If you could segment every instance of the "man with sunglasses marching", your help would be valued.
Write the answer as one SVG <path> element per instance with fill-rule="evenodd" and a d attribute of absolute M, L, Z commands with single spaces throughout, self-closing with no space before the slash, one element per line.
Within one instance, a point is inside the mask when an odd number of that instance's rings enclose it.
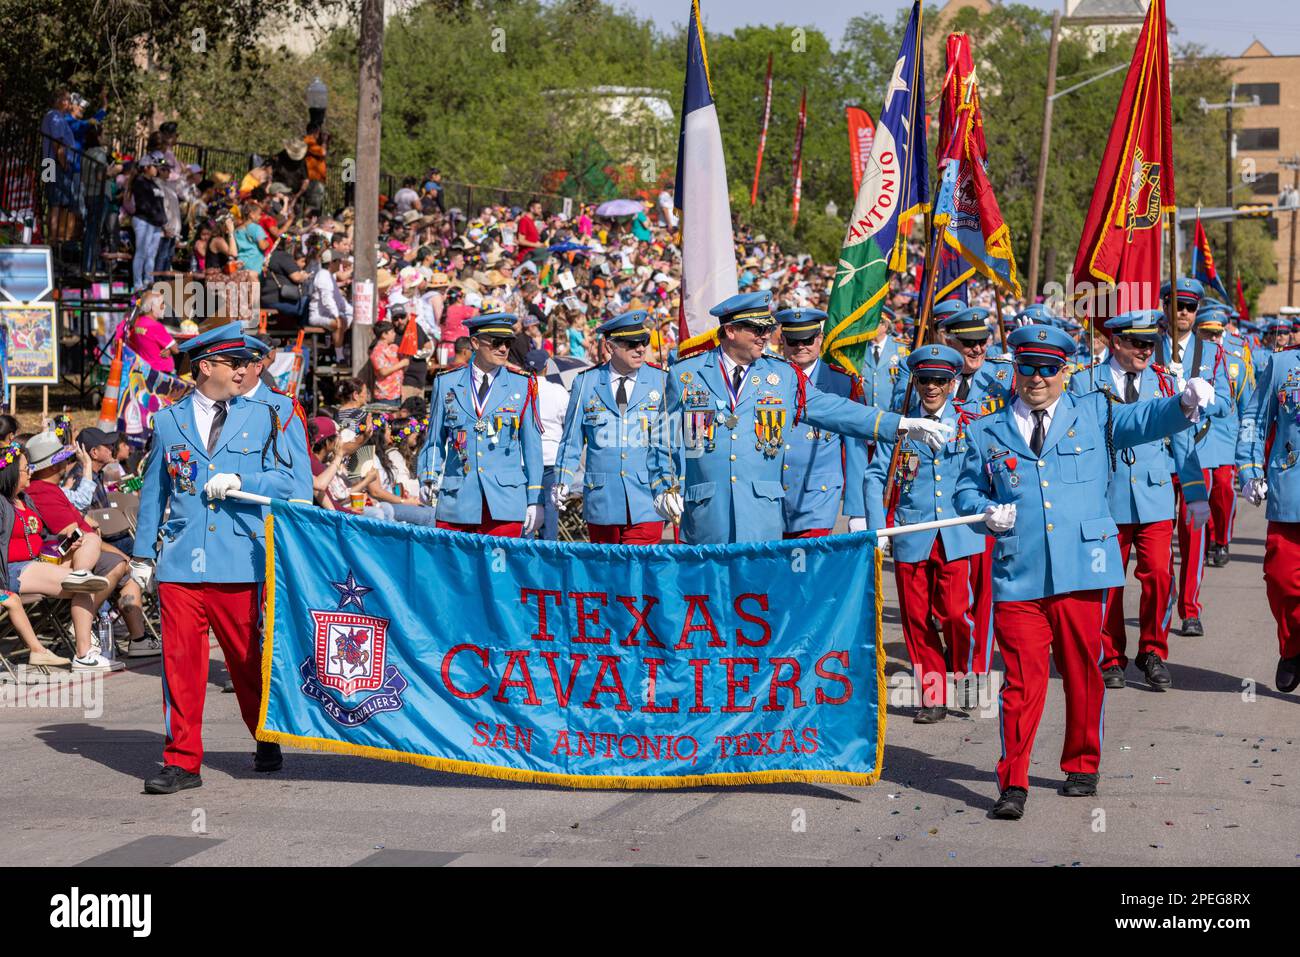
<path fill-rule="evenodd" d="M 867 463 L 866 443 L 812 426 L 789 429 L 783 486 L 784 539 L 829 536 L 842 509 L 852 532 L 867 528 L 861 478 Z M 787 361 L 798 367 L 819 391 L 862 402 L 864 398 L 863 380 L 819 359 L 827 313 L 811 308 L 784 309 L 775 316 L 780 332 L 782 353 Z"/>
<path fill-rule="evenodd" d="M 261 696 L 261 623 L 266 542 L 265 507 L 227 498 L 227 492 L 237 490 L 287 500 L 294 492 L 294 474 L 274 451 L 278 428 L 270 405 L 241 395 L 251 354 L 238 321 L 203 332 L 180 348 L 190 356 L 196 387 L 187 397 L 155 414 L 153 444 L 146 467 L 131 566 L 132 578 L 144 589 L 156 575 L 161 611 L 163 658 L 164 768 L 144 783 L 146 793 L 167 794 L 201 786 L 203 704 L 208 679 L 209 629 L 217 636 L 245 724 L 252 734 L 258 724 Z M 257 742 L 254 770 L 265 772 L 278 770 L 282 762 L 279 745 Z"/>
<path fill-rule="evenodd" d="M 536 382 L 529 372 L 507 364 L 516 316 L 493 312 L 467 321 L 474 358 L 466 365 L 441 373 L 434 382 L 429 428 L 417 461 L 423 501 L 436 505 L 437 527 L 451 530 L 508 537 L 532 537 L 542 525 L 543 458 Z"/>
<path fill-rule="evenodd" d="M 693 544 L 780 540 L 784 533 L 783 501 L 789 468 L 787 430 L 811 427 L 871 441 L 900 431 L 937 449 L 946 441 L 950 428 L 933 420 L 909 418 L 820 391 L 798 367 L 765 352 L 775 321 L 770 306 L 770 293 L 766 291 L 733 295 L 709 311 L 718 319 L 718 347 L 679 361 L 668 374 L 666 419 L 651 448 L 650 467 L 656 510 L 667 520 L 681 523 L 683 540 Z"/>
<path fill-rule="evenodd" d="M 612 318 L 596 328 L 609 348 L 609 361 L 579 373 L 572 386 L 564 430 L 556 460 L 557 483 L 552 487 L 552 501 L 558 509 L 564 506 L 586 450 L 582 497 L 590 542 L 606 544 L 652 545 L 661 542 L 663 521 L 654 508 L 650 484 L 648 459 L 651 439 L 660 426 L 666 399 L 665 371 L 647 362 L 650 337 L 645 310 L 635 310 Z"/>
<path fill-rule="evenodd" d="M 1173 683 L 1167 667 L 1170 603 L 1173 585 L 1171 555 L 1176 503 L 1171 475 L 1177 475 L 1183 489 L 1191 522 L 1199 529 L 1209 517 L 1206 488 L 1189 429 L 1168 438 L 1118 451 L 1107 489 L 1108 508 L 1117 525 L 1121 563 L 1126 568 L 1130 553 L 1136 550 L 1136 576 L 1141 588 L 1139 611 L 1140 633 L 1136 663 L 1153 691 L 1166 691 Z M 1155 310 L 1134 310 L 1106 321 L 1110 344 L 1108 361 L 1080 371 L 1071 378 L 1070 391 L 1078 397 L 1092 391 L 1091 382 L 1113 402 L 1130 404 L 1174 395 L 1178 389 L 1171 376 L 1150 362 L 1160 331 L 1161 312 Z M 1127 640 L 1123 600 L 1124 586 L 1112 587 L 1105 597 L 1101 669 L 1106 688 L 1124 688 Z"/>
<path fill-rule="evenodd" d="M 987 530 L 996 537 L 993 578 L 994 630 L 1006 669 L 1001 705 L 1003 753 L 996 770 L 1001 794 L 992 811 L 995 818 L 1018 819 L 1023 815 L 1033 743 L 1046 698 L 1050 655 L 1062 677 L 1066 700 L 1066 727 L 1060 767 L 1068 775 L 1062 793 L 1070 797 L 1096 794 L 1101 743 L 1102 704 L 1105 688 L 1100 668 L 1103 601 L 1107 590 L 1124 583 L 1117 526 L 1102 495 L 1110 477 L 1110 452 L 1161 439 L 1192 427 L 1216 400 L 1212 385 L 1194 377 L 1177 396 L 1119 405 L 1097 392 L 1078 397 L 1065 394 L 1064 371 L 1076 345 L 1063 330 L 1037 323 L 1016 329 L 1007 339 L 1015 360 L 1017 397 L 1009 406 L 971 422 L 955 497 L 959 515 L 983 514 Z"/>

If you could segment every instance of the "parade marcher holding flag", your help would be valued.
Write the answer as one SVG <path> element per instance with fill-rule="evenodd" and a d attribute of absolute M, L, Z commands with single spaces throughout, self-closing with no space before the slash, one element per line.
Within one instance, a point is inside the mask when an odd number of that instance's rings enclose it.
<path fill-rule="evenodd" d="M 428 432 L 418 458 L 418 473 L 424 500 L 437 505 L 437 527 L 451 530 L 508 537 L 530 537 L 541 528 L 543 463 L 536 385 L 531 374 L 507 363 L 516 317 L 510 314 L 494 313 L 473 317 L 467 324 L 474 353 L 471 362 L 443 373 L 435 379 Z"/>
<path fill-rule="evenodd" d="M 551 495 L 556 508 L 563 506 L 586 452 L 583 473 L 583 510 L 591 543 L 652 545 L 660 543 L 664 523 L 653 507 L 648 461 L 651 437 L 660 426 L 666 403 L 666 377 L 663 369 L 646 362 L 650 339 L 645 310 L 636 310 L 612 318 L 596 328 L 609 346 L 610 361 L 579 373 L 573 384 L 556 461 L 557 480 Z"/>
<path fill-rule="evenodd" d="M 1099 392 L 1078 397 L 1065 394 L 1064 371 L 1075 344 L 1062 329 L 1036 324 L 1016 329 L 1007 339 L 1016 363 L 1016 400 L 998 411 L 973 421 L 967 429 L 966 453 L 956 488 L 956 507 L 960 515 L 984 514 L 988 531 L 996 536 L 993 578 L 994 630 L 1006 669 L 1001 701 L 1003 755 L 996 766 L 1000 796 L 993 809 L 994 816 L 1016 820 L 1023 815 L 1032 747 L 1045 702 L 1051 657 L 1063 679 L 1067 721 L 1060 764 L 1067 777 L 1062 793 L 1070 797 L 1096 794 L 1101 743 L 1104 684 L 1098 663 L 1102 656 L 1101 622 L 1106 590 L 1123 584 L 1117 525 L 1105 500 L 1113 451 L 1157 440 L 1191 427 L 1215 401 L 1214 388 L 1195 378 L 1175 397 L 1117 405 Z"/>
<path fill-rule="evenodd" d="M 1169 613 L 1173 582 L 1170 562 L 1176 505 L 1172 475 L 1177 475 L 1187 502 L 1190 521 L 1199 529 L 1209 517 L 1206 488 L 1189 430 L 1168 439 L 1140 444 L 1119 452 L 1107 489 L 1108 508 L 1117 525 L 1121 560 L 1126 568 L 1130 552 L 1136 550 L 1136 577 L 1141 589 L 1139 609 L 1140 634 L 1136 664 L 1153 690 L 1164 691 L 1171 687 L 1172 679 L 1165 664 L 1169 656 Z M 1113 402 L 1129 404 L 1174 395 L 1178 389 L 1172 377 L 1151 362 L 1163 315 L 1158 310 L 1135 310 L 1106 321 L 1110 344 L 1110 359 L 1094 368 L 1082 370 L 1071 378 L 1070 391 L 1078 397 L 1094 390 L 1091 383 Z M 1106 688 L 1124 688 L 1127 640 L 1122 585 L 1111 589 L 1105 600 L 1101 668 Z"/>
<path fill-rule="evenodd" d="M 913 669 L 914 691 L 921 701 L 913 722 L 930 725 L 946 718 L 947 691 L 947 673 L 966 674 L 976 670 L 977 645 L 982 644 L 989 630 L 976 622 L 978 598 L 973 586 L 973 563 L 984 558 L 985 537 L 968 524 L 895 537 L 893 548 L 901 624 Z M 972 416 L 952 396 L 956 379 L 963 366 L 963 355 L 949 346 L 928 343 L 908 356 L 908 365 L 916 383 L 911 413 L 946 424 L 953 430 L 951 439 L 938 450 L 905 439 L 894 483 L 893 524 L 900 526 L 956 517 L 952 494 L 965 453 L 965 429 Z M 883 500 L 893 455 L 893 440 L 884 438 L 862 481 L 869 527 L 884 528 L 889 508 Z M 988 648 L 978 649 L 982 662 L 992 657 Z"/>
<path fill-rule="evenodd" d="M 875 339 L 885 297 L 889 291 L 889 271 L 906 272 L 906 238 L 899 226 L 929 208 L 928 151 L 925 139 L 925 90 L 921 34 L 921 3 L 917 0 L 913 5 L 900 50 L 885 95 L 867 168 L 850 219 L 830 296 L 823 355 L 843 369 L 866 376 L 868 350 Z M 888 390 L 874 404 L 888 401 Z"/>
<path fill-rule="evenodd" d="M 164 768 L 145 782 L 146 793 L 164 794 L 201 786 L 202 718 L 208 671 L 210 629 L 221 645 L 245 725 L 252 734 L 258 724 L 261 696 L 262 585 L 266 572 L 265 507 L 226 498 L 233 489 L 285 500 L 294 493 L 295 479 L 280 446 L 284 440 L 271 405 L 240 395 L 251 354 L 238 321 L 201 333 L 180 348 L 190 356 L 196 387 L 187 397 L 153 415 L 153 446 L 145 469 L 131 569 L 132 578 L 143 588 L 156 576 L 161 610 L 163 658 Z M 282 763 L 279 745 L 258 742 L 254 770 L 277 771 Z"/>
<path fill-rule="evenodd" d="M 783 507 L 786 539 L 829 536 L 841 511 L 849 518 L 850 531 L 866 528 L 861 478 L 867 462 L 866 443 L 818 427 L 789 429 L 785 467 Z M 818 391 L 863 402 L 862 380 L 819 359 L 826 313 L 816 309 L 802 308 L 784 310 L 775 315 L 780 331 L 782 353 L 787 361 L 798 367 Z"/>
<path fill-rule="evenodd" d="M 668 378 L 668 416 L 651 452 L 651 473 L 657 511 L 671 522 L 681 521 L 684 540 L 692 544 L 779 540 L 783 537 L 787 440 L 786 429 L 813 427 L 871 441 L 904 430 L 912 439 L 940 447 L 949 432 L 948 426 L 922 418 L 901 418 L 897 414 L 819 391 L 797 367 L 768 353 L 765 348 L 776 321 L 770 309 L 770 292 L 742 293 L 716 305 L 711 312 L 719 319 L 720 346 L 674 364 Z"/>

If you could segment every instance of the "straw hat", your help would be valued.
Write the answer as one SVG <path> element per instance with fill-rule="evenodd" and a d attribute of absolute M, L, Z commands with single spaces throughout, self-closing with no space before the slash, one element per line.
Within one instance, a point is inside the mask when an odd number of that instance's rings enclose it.
<path fill-rule="evenodd" d="M 381 293 L 388 291 L 396 282 L 396 279 L 390 271 L 386 269 L 378 269 L 376 276 L 376 288 Z"/>

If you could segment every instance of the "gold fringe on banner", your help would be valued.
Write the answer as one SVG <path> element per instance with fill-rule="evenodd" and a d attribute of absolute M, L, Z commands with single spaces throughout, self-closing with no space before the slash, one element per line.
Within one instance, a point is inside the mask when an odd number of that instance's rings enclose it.
<path fill-rule="evenodd" d="M 315 751 L 349 755 L 419 766 L 434 770 L 511 781 L 590 789 L 656 790 L 695 787 L 783 783 L 816 783 L 867 786 L 879 781 L 883 757 L 886 714 L 885 652 L 880 638 L 883 604 L 882 585 L 882 552 L 874 548 L 876 596 L 875 608 L 876 662 L 878 705 L 876 767 L 870 774 L 832 770 L 783 769 L 738 773 L 660 776 L 578 775 L 536 771 L 439 757 L 270 730 L 266 726 L 274 645 L 275 587 L 273 517 L 269 512 L 266 519 L 266 601 L 262 671 L 262 698 L 256 739 Z"/>

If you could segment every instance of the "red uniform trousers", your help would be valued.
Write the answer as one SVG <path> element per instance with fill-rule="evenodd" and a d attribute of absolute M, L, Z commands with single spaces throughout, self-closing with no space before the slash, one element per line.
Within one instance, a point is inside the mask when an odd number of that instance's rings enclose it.
<path fill-rule="evenodd" d="M 1235 465 L 1223 465 L 1207 471 L 1208 492 L 1211 517 L 1208 529 L 1211 543 L 1220 546 L 1227 546 L 1232 539 L 1236 508 L 1236 477 L 1237 471 Z"/>
<path fill-rule="evenodd" d="M 1171 553 L 1173 520 L 1140 524 L 1119 524 L 1117 538 L 1120 549 L 1122 566 L 1126 569 L 1131 550 L 1136 545 L 1137 554 L 1135 575 L 1141 590 L 1139 610 L 1140 631 L 1139 652 L 1155 653 L 1161 660 L 1168 660 L 1169 613 L 1172 576 L 1168 557 Z M 1126 667 L 1129 660 L 1125 653 L 1127 644 L 1123 597 L 1124 587 L 1120 586 L 1107 591 L 1103 631 L 1101 669 L 1115 666 Z"/>
<path fill-rule="evenodd" d="M 523 523 L 519 521 L 498 521 L 492 517 L 485 497 L 482 502 L 481 519 L 479 523 L 453 523 L 441 521 L 436 521 L 436 527 L 441 529 L 493 536 L 517 538 L 522 537 Z"/>
<path fill-rule="evenodd" d="M 1268 522 L 1266 538 L 1266 549 L 1263 570 L 1269 604 L 1278 625 L 1279 657 L 1288 658 L 1300 655 L 1300 523 Z"/>
<path fill-rule="evenodd" d="M 223 653 L 244 722 L 252 734 L 259 720 L 261 696 L 261 610 L 263 587 L 261 583 L 184 583 L 162 582 L 158 585 L 161 614 L 163 660 L 162 681 L 165 739 L 164 762 L 198 774 L 202 759 L 202 718 L 209 671 L 209 627 L 214 632 Z"/>
<path fill-rule="evenodd" d="M 832 530 L 827 528 L 814 528 L 805 530 L 793 532 L 783 532 L 783 540 L 805 539 L 828 536 Z"/>
<path fill-rule="evenodd" d="M 932 619 L 932 611 L 942 628 L 949 652 L 954 654 L 957 648 L 969 646 L 974 625 L 970 587 L 970 559 L 964 558 L 948 561 L 944 554 L 941 536 L 937 535 L 931 553 L 926 561 L 913 563 L 894 562 L 902 626 L 909 657 L 912 662 L 915 686 L 921 694 L 921 707 L 936 707 L 946 704 L 947 673 L 950 669 L 945 660 L 944 648 Z"/>
<path fill-rule="evenodd" d="M 1099 666 L 1103 591 L 1098 589 L 1044 597 L 1036 600 L 996 602 L 994 609 L 995 633 L 1005 666 L 1005 680 L 1000 697 L 1003 753 L 996 767 L 1000 790 L 1012 786 L 1028 788 L 1028 772 L 1035 735 L 1042 716 L 1050 672 L 1049 651 L 1061 676 L 1066 702 L 1066 726 L 1060 764 L 1063 772 L 1097 773 L 1101 749 L 1104 684 Z"/>
<path fill-rule="evenodd" d="M 970 589 L 974 599 L 973 627 L 968 641 L 958 643 L 954 650 L 954 671 L 977 674 L 989 674 L 993 652 L 992 603 L 992 554 L 996 539 L 987 536 L 985 549 L 981 554 L 970 556 Z"/>
<path fill-rule="evenodd" d="M 1185 501 L 1176 476 L 1174 482 L 1178 507 L 1177 536 L 1180 565 L 1178 576 L 1178 611 L 1181 618 L 1200 618 L 1202 608 L 1198 599 L 1203 575 L 1206 550 L 1206 528 L 1193 529 L 1188 518 Z M 1208 489 L 1210 479 L 1208 470 L 1202 473 Z M 1169 563 L 1172 575 L 1173 557 L 1171 549 Z"/>
<path fill-rule="evenodd" d="M 655 545 L 660 543 L 665 523 L 661 522 L 645 522 L 626 525 L 612 525 L 588 524 L 588 537 L 590 542 L 600 544 Z"/>

